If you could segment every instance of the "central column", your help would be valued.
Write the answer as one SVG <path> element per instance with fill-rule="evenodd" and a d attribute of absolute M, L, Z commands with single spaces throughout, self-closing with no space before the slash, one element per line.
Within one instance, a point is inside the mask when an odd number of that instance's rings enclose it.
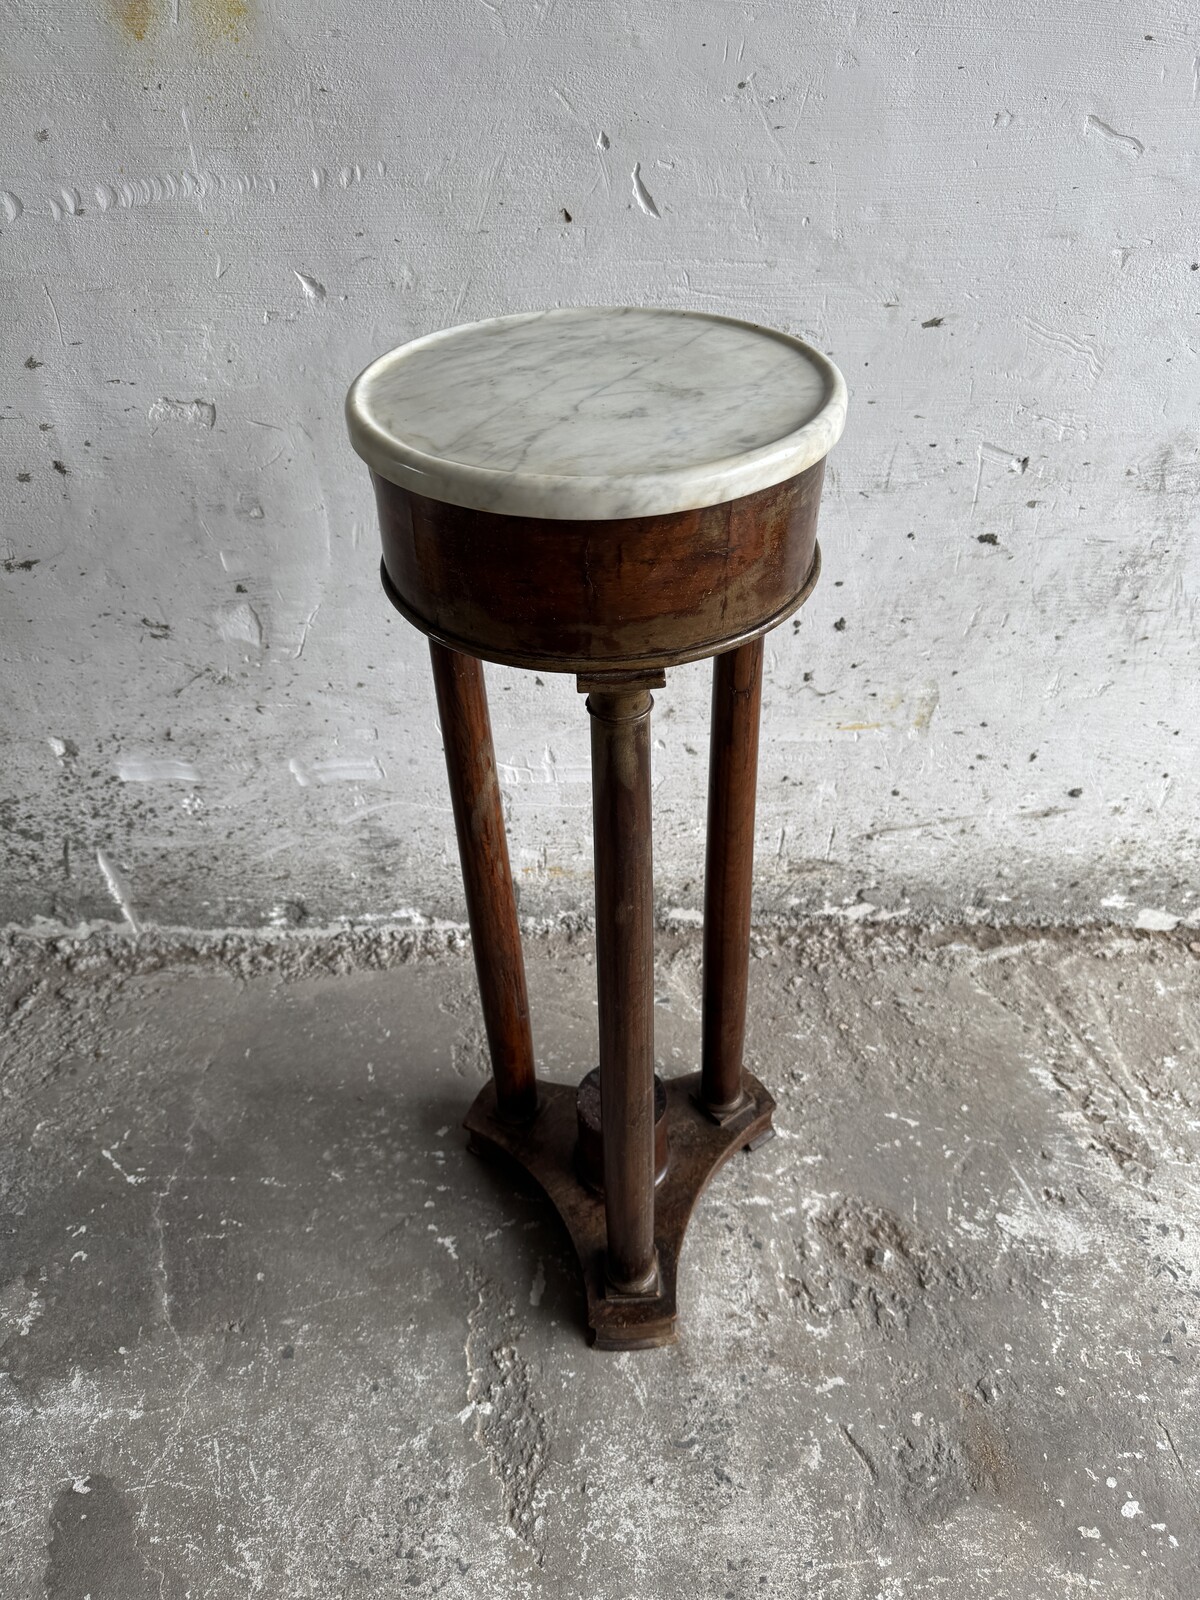
<path fill-rule="evenodd" d="M 653 1012 L 653 910 L 650 747 L 651 695 L 644 686 L 594 687 L 586 702 L 591 718 L 601 1113 L 607 1239 L 606 1278 L 610 1291 L 631 1296 L 656 1291 Z"/>

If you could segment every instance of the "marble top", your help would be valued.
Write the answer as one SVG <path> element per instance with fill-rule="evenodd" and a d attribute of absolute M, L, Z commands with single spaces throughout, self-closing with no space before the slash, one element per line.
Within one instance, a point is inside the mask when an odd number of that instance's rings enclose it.
<path fill-rule="evenodd" d="M 505 316 L 432 333 L 382 355 L 355 380 L 346 399 L 346 414 L 353 448 L 381 477 L 434 500 L 511 515 L 579 521 L 659 514 L 718 504 L 777 484 L 821 460 L 842 434 L 847 395 L 841 374 L 828 359 L 789 334 L 708 313 L 643 308 L 579 307 Z"/>

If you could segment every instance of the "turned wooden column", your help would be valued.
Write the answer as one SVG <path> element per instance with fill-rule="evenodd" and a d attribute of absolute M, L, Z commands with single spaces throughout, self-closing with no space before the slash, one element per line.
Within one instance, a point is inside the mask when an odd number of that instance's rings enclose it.
<path fill-rule="evenodd" d="M 476 969 L 500 1116 L 508 1121 L 527 1121 L 536 1111 L 537 1091 L 524 963 L 494 753 L 482 663 L 430 640 L 430 649 Z"/>
<path fill-rule="evenodd" d="M 721 1118 L 736 1112 L 743 1102 L 743 1055 L 746 1020 L 756 793 L 763 653 L 762 637 L 715 658 L 711 714 L 711 739 L 704 904 L 701 1101 L 711 1115 Z"/>
<path fill-rule="evenodd" d="M 644 688 L 591 691 L 586 702 L 591 719 L 600 1083 L 607 1246 L 604 1275 L 610 1288 L 619 1295 L 651 1294 L 656 1288 L 653 1000 L 653 911 L 650 756 L 651 694 Z"/>

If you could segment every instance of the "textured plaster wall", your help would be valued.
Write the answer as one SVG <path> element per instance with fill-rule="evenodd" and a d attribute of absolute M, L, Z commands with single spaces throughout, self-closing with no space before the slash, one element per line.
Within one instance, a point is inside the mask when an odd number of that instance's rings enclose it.
<path fill-rule="evenodd" d="M 463 0 L 381 8 L 300 0 L 99 0 L 4 8 L 1 174 L 0 651 L 4 669 L 1 916 L 114 917 L 209 925 L 462 912 L 425 645 L 381 600 L 368 478 L 345 444 L 339 408 L 347 381 L 375 352 L 440 325 L 548 303 L 637 302 L 716 309 L 794 329 L 834 355 L 851 385 L 852 421 L 829 471 L 821 528 L 826 574 L 809 607 L 769 642 L 759 826 L 760 907 L 1195 920 L 1195 737 L 1200 263 L 1200 21 L 1185 3 L 844 5 Z M 493 671 L 493 712 L 524 910 L 545 915 L 591 902 L 586 717 L 571 682 Z M 658 697 L 656 854 L 663 907 L 699 906 L 708 667 L 680 669 Z"/>

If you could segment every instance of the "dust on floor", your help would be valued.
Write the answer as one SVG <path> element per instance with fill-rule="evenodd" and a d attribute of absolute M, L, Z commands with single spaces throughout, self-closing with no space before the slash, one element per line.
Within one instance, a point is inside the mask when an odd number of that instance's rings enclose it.
<path fill-rule="evenodd" d="M 643 1355 L 598 1355 L 583 1344 L 574 1263 L 547 1205 L 466 1153 L 458 1122 L 488 1070 L 469 954 L 461 937 L 370 932 L 273 939 L 102 934 L 0 945 L 5 1028 L 0 1084 L 0 1595 L 68 1600 L 153 1597 L 518 1596 L 1013 1600 L 1074 1595 L 1192 1600 L 1200 1593 L 1200 1426 L 1194 1353 L 1200 1306 L 1200 953 L 1184 939 L 1119 933 L 821 927 L 756 935 L 748 1062 L 778 1096 L 778 1139 L 723 1169 L 697 1211 L 681 1263 L 679 1345 Z M 574 1081 L 595 1061 L 594 953 L 588 936 L 568 930 L 528 944 L 536 1043 L 544 1075 Z M 659 938 L 656 1022 L 663 1073 L 692 1070 L 698 1046 L 699 943 L 677 933 Z"/>

